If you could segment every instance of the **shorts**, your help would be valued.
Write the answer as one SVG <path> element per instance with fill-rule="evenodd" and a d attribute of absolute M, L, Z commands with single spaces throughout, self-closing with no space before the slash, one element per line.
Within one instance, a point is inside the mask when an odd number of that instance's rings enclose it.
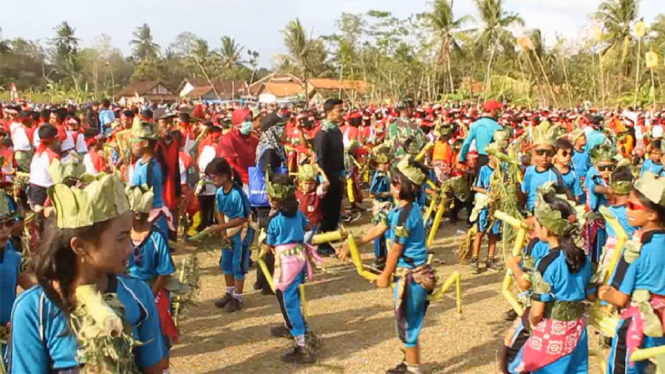
<path fill-rule="evenodd" d="M 249 269 L 250 251 L 249 246 L 244 246 L 241 237 L 241 232 L 239 232 L 231 238 L 232 248 L 223 248 L 220 260 L 220 267 L 222 270 L 224 275 L 233 275 L 234 279 L 242 281 Z"/>

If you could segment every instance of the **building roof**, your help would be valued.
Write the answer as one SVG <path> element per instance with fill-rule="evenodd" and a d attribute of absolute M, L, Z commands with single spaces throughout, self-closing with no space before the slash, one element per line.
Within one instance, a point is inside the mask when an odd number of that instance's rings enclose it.
<path fill-rule="evenodd" d="M 215 90 L 216 90 L 222 100 L 226 100 L 238 96 L 238 92 L 246 88 L 246 83 L 241 80 L 213 80 L 211 85 L 209 81 L 205 79 L 191 78 L 186 78 L 181 85 L 180 91 L 188 83 L 194 87 L 192 91 L 188 92 L 185 96 L 192 98 L 199 98 Z M 214 90 L 212 89 L 214 84 Z"/>
<path fill-rule="evenodd" d="M 285 73 L 274 73 L 268 75 L 249 86 L 249 93 L 254 96 L 257 96 L 265 92 L 272 94 L 277 97 L 288 97 L 295 96 L 299 94 L 304 94 L 305 89 L 302 80 L 291 74 Z"/>
<path fill-rule="evenodd" d="M 368 83 L 364 81 L 354 80 L 341 80 L 329 78 L 311 78 L 308 82 L 314 90 L 354 90 L 362 94 L 368 87 Z"/>
<path fill-rule="evenodd" d="M 295 96 L 299 94 L 304 94 L 304 87 L 300 84 L 292 82 L 268 82 L 265 86 L 265 91 L 272 94 L 277 97 L 286 97 Z"/>
<path fill-rule="evenodd" d="M 115 94 L 118 96 L 133 96 L 137 94 L 140 96 L 143 96 L 149 93 L 155 86 L 161 85 L 169 90 L 170 94 L 174 94 L 171 88 L 167 85 L 160 81 L 143 81 L 130 84 Z"/>

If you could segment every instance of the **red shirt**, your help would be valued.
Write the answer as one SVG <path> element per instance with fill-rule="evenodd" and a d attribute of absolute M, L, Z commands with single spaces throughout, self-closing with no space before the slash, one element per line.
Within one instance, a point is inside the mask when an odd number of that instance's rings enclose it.
<path fill-rule="evenodd" d="M 239 173 L 244 184 L 249 184 L 248 168 L 255 165 L 256 149 L 260 140 L 253 132 L 246 136 L 242 135 L 238 130 L 234 128 L 228 133 L 222 136 L 218 144 L 218 155 L 225 158 Z"/>
<path fill-rule="evenodd" d="M 300 203 L 300 210 L 305 216 L 309 222 L 311 226 L 317 225 L 321 222 L 322 218 L 322 214 L 320 208 L 320 199 L 317 194 L 316 190 L 308 193 L 304 193 L 297 189 L 296 194 L 296 198 Z"/>

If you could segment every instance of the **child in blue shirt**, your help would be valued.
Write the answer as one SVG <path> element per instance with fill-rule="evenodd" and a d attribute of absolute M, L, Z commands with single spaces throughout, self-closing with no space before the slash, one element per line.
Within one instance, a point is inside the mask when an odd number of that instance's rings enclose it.
<path fill-rule="evenodd" d="M 665 180 L 657 178 L 652 173 L 646 173 L 635 184 L 629 196 L 626 215 L 630 225 L 641 231 L 641 236 L 634 239 L 630 250 L 625 251 L 616 268 L 611 285 L 602 285 L 598 291 L 598 297 L 620 309 L 621 319 L 618 324 L 608 359 L 607 374 L 616 373 L 642 374 L 646 372 L 648 361 L 633 362 L 629 359 L 636 349 L 653 347 L 665 345 L 665 341 L 661 319 L 664 312 L 665 274 L 662 270 L 665 266 L 665 257 L 662 251 L 665 245 Z M 657 326 L 658 330 L 646 331 L 646 326 Z"/>
<path fill-rule="evenodd" d="M 154 151 L 157 137 L 151 124 L 143 122 L 135 124 L 131 130 L 132 139 L 131 148 L 132 153 L 137 159 L 130 183 L 127 183 L 131 186 L 138 186 L 145 185 L 149 188 L 153 189 L 154 197 L 151 209 L 158 213 L 152 218 L 153 226 L 168 238 L 169 230 L 169 224 L 167 220 L 168 210 L 165 206 L 163 200 L 163 194 L 164 177 L 160 163 L 155 156 Z"/>
<path fill-rule="evenodd" d="M 535 230 L 538 240 L 547 244 L 550 251 L 536 262 L 533 274 L 525 278 L 520 266 L 521 258 L 512 258 L 507 261 L 507 266 L 513 270 L 521 290 L 532 289 L 532 305 L 521 321 L 517 321 L 510 331 L 503 367 L 505 373 L 567 373 L 584 374 L 588 373 L 588 347 L 583 302 L 589 292 L 589 285 L 592 275 L 591 264 L 583 250 L 575 245 L 574 233 L 580 230 L 576 223 L 575 211 L 566 201 L 551 195 L 545 195 L 538 203 L 534 211 L 535 221 Z M 558 340 L 563 349 L 551 350 L 548 344 L 537 344 L 544 341 L 549 341 L 556 345 Z M 557 313 L 557 306 L 565 307 L 566 313 Z M 526 327 L 532 326 L 529 333 Z"/>
<path fill-rule="evenodd" d="M 4 192 L 0 190 L 0 330 L 9 329 L 9 325 L 12 307 L 17 296 L 17 287 L 28 288 L 24 279 L 21 279 L 21 254 L 16 250 L 10 237 L 12 230 L 16 223 L 15 212 L 16 214 L 15 203 L 13 209 L 9 205 L 10 199 Z M 7 346 L 0 343 L 0 360 L 4 361 Z M 0 366 L 8 367 L 6 362 L 0 362 Z"/>
<path fill-rule="evenodd" d="M 598 213 L 601 206 L 606 206 L 610 203 L 607 196 L 611 193 L 610 184 L 610 179 L 611 175 L 616 169 L 615 152 L 610 145 L 603 144 L 593 149 L 590 154 L 595 165 L 589 170 L 586 181 L 587 187 L 587 211 Z M 588 219 L 585 224 L 584 231 L 588 238 L 585 242 L 587 253 L 590 253 L 591 260 L 595 265 L 599 262 L 607 236 L 604 219 L 599 215 L 594 219 Z"/>
<path fill-rule="evenodd" d="M 143 344 L 133 347 L 126 339 L 121 337 L 108 347 L 118 357 L 133 360 L 139 372 L 160 373 L 164 370 L 164 354 L 159 315 L 156 309 L 154 295 L 144 282 L 119 275 L 127 266 L 133 215 L 128 209 L 128 201 L 123 192 L 124 185 L 117 177 L 101 173 L 85 189 L 86 199 L 81 199 L 74 194 L 74 188 L 58 183 L 48 190 L 55 209 L 54 219 L 47 221 L 44 231 L 45 237 L 35 259 L 35 270 L 39 284 L 23 292 L 14 304 L 11 316 L 12 336 L 10 350 L 9 374 L 64 372 L 78 372 L 85 363 L 79 361 L 78 351 L 87 348 L 78 341 L 71 324 L 70 315 L 80 307 L 90 310 L 86 305 L 78 305 L 76 291 L 79 286 L 95 285 L 98 291 L 104 294 L 104 300 L 111 298 L 121 303 L 122 309 L 105 302 L 107 308 L 112 308 L 119 320 L 124 320 L 131 328 L 132 337 Z M 99 209 L 91 215 L 84 215 L 79 212 Z M 72 215 L 81 218 L 72 221 Z"/>
<path fill-rule="evenodd" d="M 387 233 L 393 244 L 388 253 L 385 268 L 376 281 L 378 287 L 385 288 L 390 286 L 392 276 L 395 276 L 394 296 L 398 330 L 400 339 L 405 347 L 405 361 L 387 372 L 393 374 L 421 374 L 419 337 L 428 303 L 426 297 L 436 285 L 432 284 L 418 284 L 410 275 L 413 271 L 422 272 L 425 278 L 432 279 L 428 276 L 433 274 L 427 262 L 427 252 L 425 234 L 421 211 L 415 201 L 422 185 L 428 178 L 427 168 L 413 160 L 411 156 L 405 156 L 398 164 L 391 176 L 391 191 L 396 207 L 387 214 L 382 215 L 380 222 L 356 242 L 360 247 Z M 348 249 L 340 251 L 340 257 L 348 257 Z"/>
<path fill-rule="evenodd" d="M 558 178 L 556 174 L 552 169 L 552 160 L 555 153 L 553 138 L 534 145 L 533 156 L 535 160 L 535 165 L 530 166 L 526 169 L 521 186 L 522 193 L 526 195 L 526 204 L 527 210 L 531 212 L 535 208 L 536 197 L 538 193 L 538 187 L 548 182 L 553 182 L 558 185 Z"/>
<path fill-rule="evenodd" d="M 494 221 L 491 229 L 489 225 L 493 218 L 489 216 L 489 206 L 485 206 L 480 212 L 477 219 L 477 228 L 478 230 L 473 243 L 473 252 L 470 264 L 471 270 L 474 274 L 480 273 L 479 260 L 480 249 L 483 237 L 487 232 L 488 236 L 488 256 L 486 262 L 486 267 L 488 270 L 499 271 L 495 261 L 496 241 L 500 234 L 500 221 Z M 490 182 L 495 169 L 498 163 L 495 156 L 490 155 L 488 164 L 481 167 L 473 190 L 490 197 Z"/>
<path fill-rule="evenodd" d="M 286 325 L 271 329 L 271 335 L 277 337 L 292 337 L 295 341 L 295 345 L 280 357 L 282 361 L 292 363 L 307 364 L 315 362 L 314 350 L 317 346 L 315 336 L 308 331 L 308 327 L 301 309 L 299 286 L 305 282 L 305 277 L 314 273 L 310 261 L 319 261 L 313 248 L 304 242 L 305 232 L 309 230 L 309 224 L 305 216 L 299 209 L 295 194 L 295 186 L 287 176 L 280 174 L 268 183 L 267 187 L 270 203 L 278 212 L 270 221 L 267 231 L 266 245 L 274 252 L 277 263 L 274 277 L 275 291 Z"/>
<path fill-rule="evenodd" d="M 657 139 L 652 142 L 649 147 L 649 159 L 645 160 L 640 170 L 640 177 L 646 172 L 650 172 L 657 175 L 663 170 L 663 165 L 661 159 L 663 154 L 661 150 L 661 139 Z"/>
<path fill-rule="evenodd" d="M 377 217 L 379 212 L 391 204 L 392 198 L 390 190 L 390 177 L 388 173 L 389 162 L 387 153 L 379 152 L 376 157 L 377 161 L 377 170 L 373 177 L 369 192 L 374 201 L 373 205 L 374 209 L 374 216 Z M 376 269 L 383 270 L 385 266 L 387 253 L 386 236 L 382 235 L 374 241 L 374 246 L 375 260 L 374 265 Z"/>
<path fill-rule="evenodd" d="M 583 130 L 579 129 L 575 129 L 569 134 L 568 138 L 573 147 L 572 165 L 574 170 L 582 179 L 582 184 L 584 184 L 584 179 L 591 165 L 591 161 L 589 155 L 585 149 L 587 142 L 586 136 Z"/>
<path fill-rule="evenodd" d="M 164 355 L 168 357 L 171 346 L 177 342 L 178 336 L 177 329 L 171 315 L 170 296 L 166 288 L 168 278 L 176 272 L 168 245 L 168 240 L 158 231 L 152 228 L 148 218 L 153 196 L 152 191 L 140 186 L 129 187 L 125 188 L 130 204 L 130 209 L 134 214 L 131 236 L 133 247 L 132 254 L 129 258 L 128 265 L 128 273 L 130 277 L 147 283 L 151 288 L 156 299 L 156 303 L 160 316 L 160 323 L 164 345 Z"/>
<path fill-rule="evenodd" d="M 220 266 L 224 274 L 226 285 L 226 292 L 223 298 L 215 300 L 215 305 L 229 313 L 239 311 L 242 307 L 242 297 L 245 275 L 248 271 L 250 255 L 249 247 L 243 243 L 243 226 L 247 226 L 250 215 L 250 205 L 248 199 L 242 189 L 242 183 L 239 175 L 224 158 L 215 158 L 206 167 L 205 174 L 211 179 L 213 184 L 217 189 L 215 198 L 216 202 L 216 212 L 218 224 L 213 229 L 213 233 L 222 235 L 223 241 L 222 255 L 220 259 Z M 246 238 L 250 235 L 251 229 L 247 229 Z"/>
<path fill-rule="evenodd" d="M 581 179 L 578 173 L 571 168 L 571 161 L 574 150 L 572 144 L 565 138 L 561 138 L 556 141 L 556 148 L 557 150 L 554 159 L 554 167 L 561 175 L 561 179 L 563 183 L 563 187 L 574 197 L 575 201 L 580 202 L 583 195 L 583 192 L 581 184 Z"/>

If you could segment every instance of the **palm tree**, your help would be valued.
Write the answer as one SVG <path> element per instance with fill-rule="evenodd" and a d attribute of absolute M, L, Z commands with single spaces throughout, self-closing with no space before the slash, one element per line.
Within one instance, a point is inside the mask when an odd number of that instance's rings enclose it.
<path fill-rule="evenodd" d="M 501 50 L 512 55 L 514 52 L 515 36 L 507 29 L 512 26 L 524 26 L 525 22 L 518 14 L 504 11 L 504 0 L 474 0 L 481 16 L 482 27 L 479 31 L 476 41 L 476 52 L 487 50 L 490 51 L 487 68 L 486 79 L 487 89 L 489 90 L 491 82 L 491 69 L 492 63 L 497 52 Z"/>
<path fill-rule="evenodd" d="M 56 38 L 52 39 L 52 41 L 57 48 L 58 52 L 69 53 L 76 53 L 78 49 L 78 45 L 81 40 L 74 36 L 76 30 L 70 26 L 66 21 L 64 21 L 55 28 L 56 32 Z"/>
<path fill-rule="evenodd" d="M 10 43 L 8 40 L 0 40 L 0 55 L 5 55 L 9 54 L 12 51 Z"/>
<path fill-rule="evenodd" d="M 146 23 L 139 27 L 133 32 L 134 39 L 130 43 L 133 47 L 133 54 L 136 59 L 140 61 L 147 59 L 155 59 L 159 54 L 160 46 L 153 41 L 150 28 Z"/>
<path fill-rule="evenodd" d="M 242 62 L 241 58 L 241 54 L 245 47 L 240 46 L 233 38 L 226 36 L 221 38 L 222 44 L 219 53 L 219 55 L 222 60 L 222 68 L 227 69 L 231 69 L 241 64 Z"/>
<path fill-rule="evenodd" d="M 460 42 L 457 37 L 459 31 L 465 23 L 473 20 L 473 17 L 466 15 L 456 20 L 453 17 L 453 0 L 435 0 L 433 4 L 433 8 L 431 13 L 425 13 L 424 16 L 430 28 L 440 42 L 440 46 L 438 54 L 437 63 L 440 67 L 446 61 L 450 84 L 451 92 L 454 92 L 454 84 L 451 69 L 451 62 L 450 56 L 451 50 L 461 57 L 462 53 Z"/>
<path fill-rule="evenodd" d="M 631 25 L 636 20 L 638 11 L 638 0 L 606 0 L 599 5 L 598 11 L 594 14 L 594 18 L 601 23 L 604 31 L 605 40 L 609 45 L 601 52 L 604 54 L 611 49 L 622 46 L 622 54 L 621 63 L 623 67 L 630 45 L 631 37 Z"/>
<path fill-rule="evenodd" d="M 325 64 L 326 56 L 325 46 L 322 39 L 309 39 L 306 35 L 304 28 L 298 18 L 288 23 L 284 31 L 284 41 L 288 51 L 288 56 L 286 56 L 288 62 L 299 70 L 305 84 L 305 99 L 309 102 L 308 79 L 310 75 L 321 74 L 326 68 Z"/>

